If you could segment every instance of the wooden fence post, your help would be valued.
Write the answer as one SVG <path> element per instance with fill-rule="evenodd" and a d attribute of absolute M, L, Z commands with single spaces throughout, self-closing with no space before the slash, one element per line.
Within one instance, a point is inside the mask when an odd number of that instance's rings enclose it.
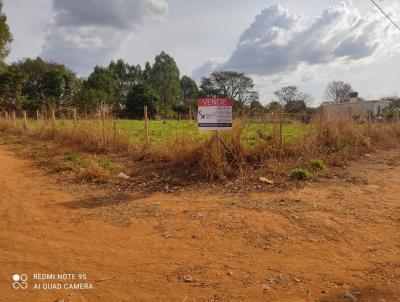
<path fill-rule="evenodd" d="M 7 126 L 9 126 L 9 121 L 10 123 L 9 119 L 9 115 L 7 111 L 5 111 L 4 114 L 4 121 Z"/>
<path fill-rule="evenodd" d="M 105 110 L 103 106 L 101 109 L 102 126 L 102 133 L 103 143 L 105 144 L 106 137 L 105 130 Z"/>
<path fill-rule="evenodd" d="M 193 107 L 189 106 L 189 117 L 191 123 L 192 121 L 192 108 Z"/>
<path fill-rule="evenodd" d="M 145 128 L 145 137 L 146 143 L 148 146 L 149 142 L 149 135 L 148 118 L 148 110 L 147 106 L 144 106 L 144 112 Z"/>
<path fill-rule="evenodd" d="M 75 122 L 77 119 L 77 109 L 75 108 L 73 108 L 73 118 Z"/>
<path fill-rule="evenodd" d="M 279 146 L 282 151 L 283 145 L 283 129 L 284 115 L 284 111 L 282 106 L 280 110 L 279 128 Z"/>
<path fill-rule="evenodd" d="M 52 130 L 55 131 L 56 129 L 56 122 L 55 111 L 53 110 L 51 110 L 52 118 Z"/>
<path fill-rule="evenodd" d="M 39 110 L 36 110 L 37 125 L 39 126 L 40 117 Z"/>
<path fill-rule="evenodd" d="M 384 123 L 386 126 L 387 122 L 387 111 L 385 108 L 384 115 Z"/>
<path fill-rule="evenodd" d="M 113 129 L 114 141 L 116 144 L 117 136 L 117 129 L 116 120 L 116 116 L 114 112 L 113 117 Z"/>
<path fill-rule="evenodd" d="M 14 111 L 12 111 L 12 118 L 14 126 L 16 126 L 16 112 Z"/>
<path fill-rule="evenodd" d="M 24 109 L 23 112 L 23 129 L 26 130 L 28 129 L 27 120 L 27 113 Z"/>

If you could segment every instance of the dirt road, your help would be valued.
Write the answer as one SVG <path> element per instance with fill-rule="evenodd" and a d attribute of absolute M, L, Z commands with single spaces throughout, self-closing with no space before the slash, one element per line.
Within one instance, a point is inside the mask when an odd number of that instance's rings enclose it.
<path fill-rule="evenodd" d="M 348 179 L 328 179 L 308 184 L 302 189 L 276 193 L 258 193 L 234 196 L 205 195 L 201 192 L 185 192 L 180 194 L 126 195 L 117 192 L 75 193 L 50 184 L 49 177 L 28 161 L 22 160 L 1 146 L 0 158 L 0 301 L 177 301 L 181 302 L 204 301 L 368 301 L 400 301 L 400 163 L 396 160 L 399 150 L 381 152 L 351 164 Z M 27 275 L 27 289 L 12 289 L 21 285 L 24 280 L 12 281 L 13 274 Z"/>

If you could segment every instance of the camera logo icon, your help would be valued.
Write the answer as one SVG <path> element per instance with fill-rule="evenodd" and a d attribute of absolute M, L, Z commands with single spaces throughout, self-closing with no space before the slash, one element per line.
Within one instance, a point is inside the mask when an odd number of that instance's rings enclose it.
<path fill-rule="evenodd" d="M 13 282 L 12 287 L 15 289 L 27 289 L 28 285 L 27 279 L 28 281 L 28 276 L 25 274 L 14 274 L 12 277 Z"/>

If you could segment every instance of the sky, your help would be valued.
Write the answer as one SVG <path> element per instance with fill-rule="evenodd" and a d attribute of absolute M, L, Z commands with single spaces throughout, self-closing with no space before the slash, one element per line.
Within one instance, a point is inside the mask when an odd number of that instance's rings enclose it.
<path fill-rule="evenodd" d="M 65 64 L 79 75 L 87 76 L 95 65 L 107 65 L 111 60 L 121 58 L 131 64 L 143 64 L 147 61 L 153 62 L 155 56 L 164 50 L 175 58 L 182 73 L 193 77 L 198 81 L 215 70 L 233 70 L 246 73 L 254 79 L 262 103 L 266 104 L 274 100 L 273 92 L 281 87 L 295 85 L 302 91 L 314 96 L 313 106 L 324 101 L 324 89 L 331 80 L 340 80 L 350 83 L 360 96 L 366 99 L 373 99 L 400 94 L 399 76 L 400 62 L 400 30 L 396 29 L 369 0 L 309 0 L 305 1 L 287 0 L 137 0 L 4 0 L 4 10 L 14 37 L 7 62 L 38 56 Z M 400 25 L 400 0 L 376 0 L 379 5 Z"/>

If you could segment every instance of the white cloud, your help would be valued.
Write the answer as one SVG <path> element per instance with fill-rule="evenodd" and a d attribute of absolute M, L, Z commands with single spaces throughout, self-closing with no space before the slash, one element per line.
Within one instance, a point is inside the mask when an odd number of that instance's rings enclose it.
<path fill-rule="evenodd" d="M 222 58 L 211 58 L 205 63 L 193 71 L 192 75 L 195 80 L 200 81 L 202 77 L 206 76 L 207 75 L 212 71 L 217 69 L 225 63 L 226 63 L 226 59 Z"/>
<path fill-rule="evenodd" d="M 63 63 L 79 73 L 86 73 L 95 65 L 100 64 L 104 64 L 118 51 L 121 44 L 139 29 L 146 22 L 161 19 L 168 11 L 168 5 L 166 0 L 87 0 L 83 1 L 73 0 L 53 0 L 53 8 L 55 12 L 54 21 L 50 24 L 41 54 L 44 58 L 54 60 L 58 62 Z"/>
<path fill-rule="evenodd" d="M 217 66 L 212 66 L 209 62 L 202 66 L 204 71 L 206 66 L 218 69 L 225 69 L 242 71 L 252 75 L 265 76 L 274 78 L 278 75 L 283 75 L 316 66 L 343 66 L 370 62 L 379 57 L 384 57 L 399 51 L 399 39 L 395 39 L 396 29 L 383 19 L 381 14 L 376 10 L 372 10 L 368 13 L 362 15 L 352 1 L 345 1 L 336 5 L 326 8 L 320 16 L 310 22 L 300 15 L 293 14 L 278 5 L 264 9 L 256 18 L 254 22 L 242 34 L 235 50 L 226 62 Z M 390 4 L 400 7 L 395 1 Z"/>

